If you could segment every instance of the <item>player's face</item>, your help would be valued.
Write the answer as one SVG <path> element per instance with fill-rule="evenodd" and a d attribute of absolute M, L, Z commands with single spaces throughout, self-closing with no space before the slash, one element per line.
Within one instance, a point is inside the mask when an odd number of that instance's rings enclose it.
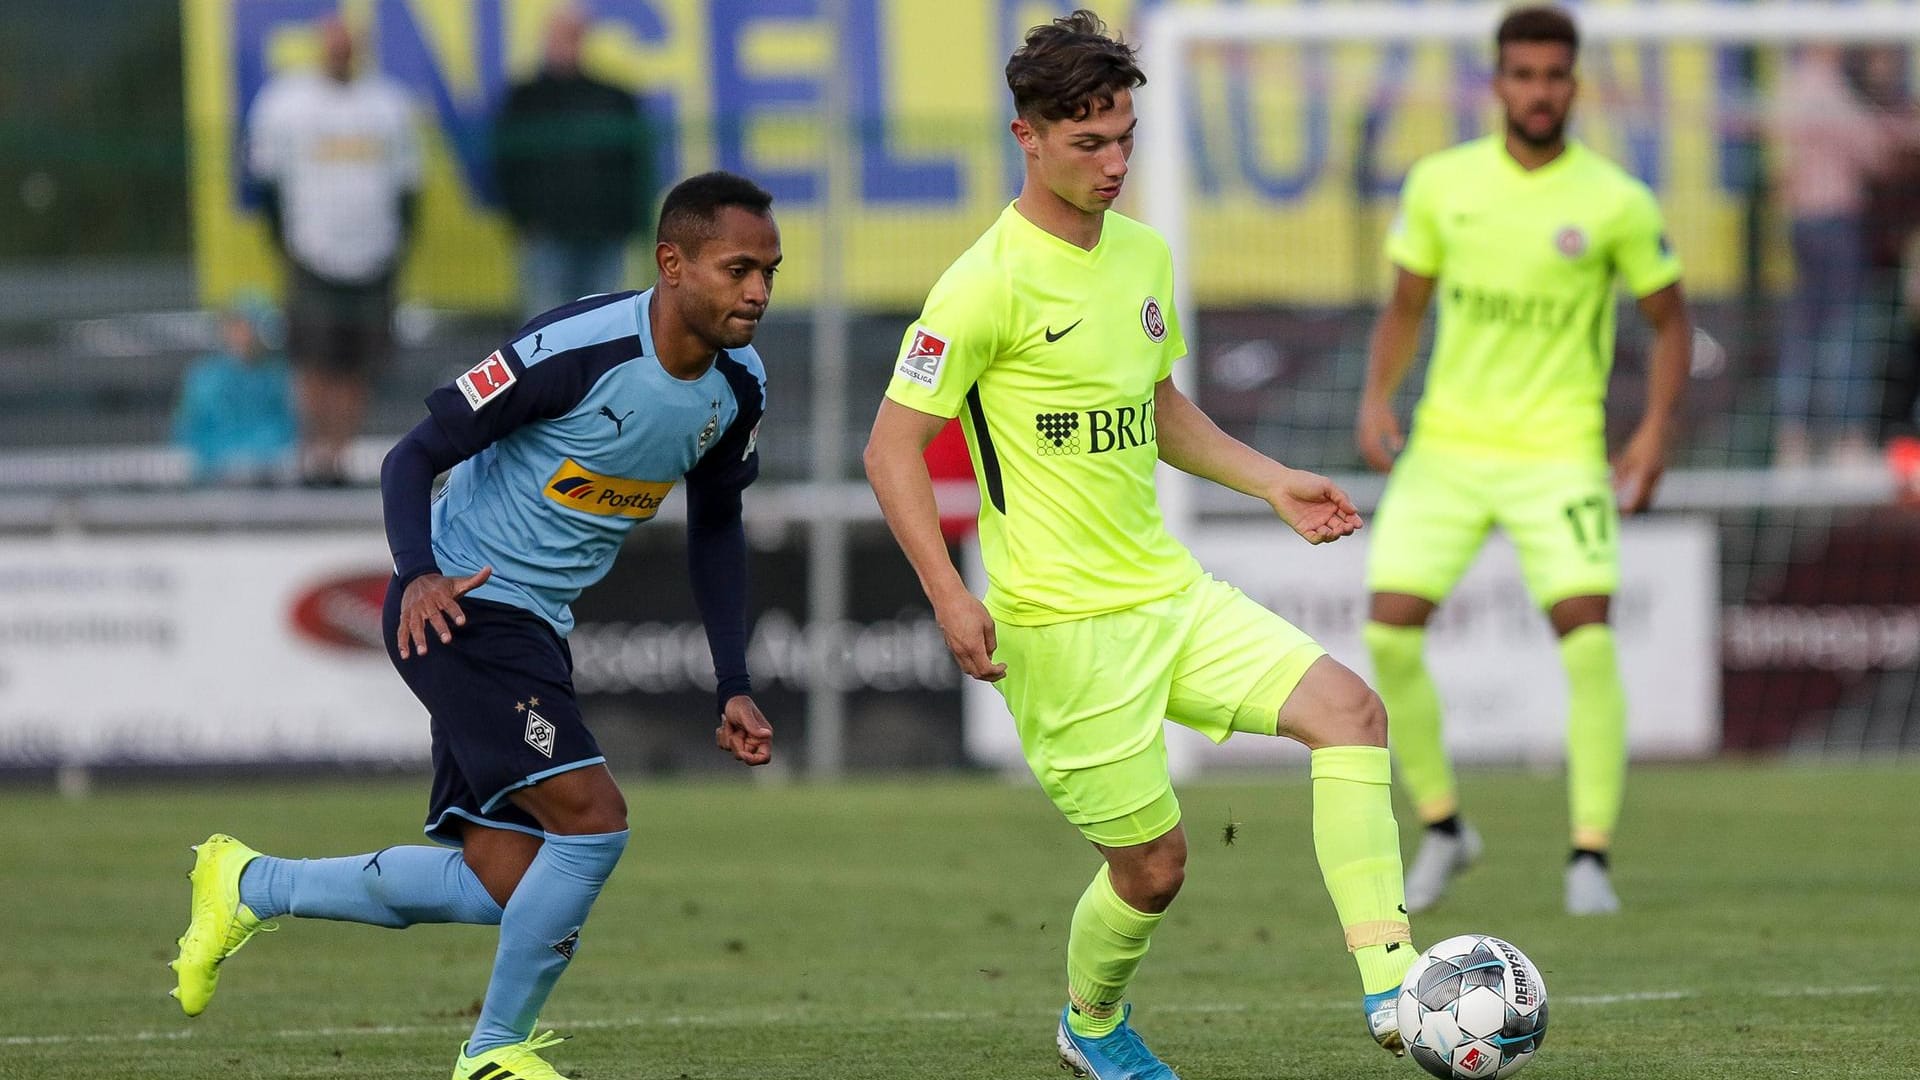
<path fill-rule="evenodd" d="M 1502 46 L 1493 84 L 1504 110 L 1508 132 L 1533 146 L 1548 147 L 1562 140 L 1577 86 L 1574 71 L 1574 50 L 1565 44 L 1554 42 L 1515 42 Z"/>
<path fill-rule="evenodd" d="M 1129 89 L 1116 90 L 1111 107 L 1097 109 L 1082 120 L 1071 119 L 1033 124 L 1023 120 L 1014 121 L 1014 131 L 1028 157 L 1030 166 L 1053 194 L 1088 214 L 1108 209 L 1119 196 L 1127 175 L 1137 122 Z"/>
<path fill-rule="evenodd" d="M 689 253 L 680 253 L 675 291 L 682 298 L 681 315 L 690 328 L 715 348 L 739 348 L 751 343 L 770 301 L 776 269 L 782 258 L 779 231 L 771 216 L 763 216 L 740 207 L 721 207 L 714 236 Z"/>

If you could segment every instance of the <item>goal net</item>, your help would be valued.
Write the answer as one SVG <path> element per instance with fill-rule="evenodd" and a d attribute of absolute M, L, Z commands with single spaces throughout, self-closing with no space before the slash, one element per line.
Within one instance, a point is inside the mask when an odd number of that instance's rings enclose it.
<path fill-rule="evenodd" d="M 1899 497 L 1913 430 L 1920 170 L 1920 106 L 1914 105 L 1920 8 L 1910 1 L 1848 4 L 1599 4 L 1575 8 L 1583 38 L 1572 134 L 1648 182 L 1661 200 L 1698 324 L 1684 433 L 1655 514 L 1628 526 L 1617 616 L 1637 723 L 1667 723 L 1671 697 L 1686 698 L 1710 731 L 1683 747 L 1636 730 L 1636 751 L 1643 755 L 1780 748 L 1824 754 L 1920 750 L 1920 516 Z M 1191 355 L 1181 380 L 1229 431 L 1287 463 L 1334 473 L 1371 504 L 1380 482 L 1364 474 L 1351 435 L 1372 321 L 1392 281 L 1380 250 L 1407 167 L 1421 155 L 1500 128 L 1488 83 L 1500 6 L 1418 3 L 1157 5 L 1131 20 L 1151 83 L 1140 92 L 1139 210 L 1172 244 Z M 1564 693 L 1544 622 L 1525 599 L 1509 554 L 1494 546 L 1487 580 L 1473 579 L 1435 624 L 1432 647 L 1469 657 L 1435 667 L 1453 717 L 1530 708 Z M 1362 667 L 1360 559 L 1317 552 L 1302 559 L 1333 559 L 1307 586 L 1274 584 L 1270 600 Z M 1650 334 L 1624 295 L 1608 426 L 1616 448 L 1641 414 Z M 1852 215 L 1815 214 L 1786 191 L 1795 153 L 1842 156 L 1820 172 Z M 1176 493 L 1171 513 L 1198 512 L 1203 536 L 1265 509 L 1203 486 Z M 1552 757 L 1552 748 L 1519 741 L 1507 756 Z M 1398 402 L 1403 421 L 1419 388 L 1420 364 Z M 1862 130 L 1874 147 L 1831 135 Z"/>

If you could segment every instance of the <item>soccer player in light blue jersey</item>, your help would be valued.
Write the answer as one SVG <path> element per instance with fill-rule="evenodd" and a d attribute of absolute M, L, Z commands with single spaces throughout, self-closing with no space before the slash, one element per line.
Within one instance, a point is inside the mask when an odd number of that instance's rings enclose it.
<path fill-rule="evenodd" d="M 497 924 L 501 930 L 493 971 L 475 1029 L 456 1057 L 453 1080 L 554 1080 L 561 1076 L 538 1053 L 561 1041 L 551 1032 L 535 1036 L 538 1012 L 576 952 L 587 914 L 628 841 L 625 802 L 575 701 L 566 636 L 573 626 L 569 603 L 606 573 L 630 528 L 654 516 L 672 486 L 686 480 L 691 580 L 716 665 L 719 746 L 749 766 L 770 760 L 772 730 L 753 700 L 746 662 L 745 547 L 740 495 L 757 475 L 756 433 L 764 408 L 764 368 L 750 343 L 768 304 L 781 248 L 768 194 L 743 177 L 713 172 L 684 181 L 667 196 L 660 217 L 654 289 L 586 297 L 547 313 L 426 400 L 430 415 L 393 448 L 382 472 L 386 527 L 395 567 L 383 617 L 390 658 L 431 716 L 434 781 L 425 832 L 448 849 L 407 845 L 344 858 L 301 860 L 268 857 L 221 833 L 196 846 L 190 926 L 179 942 L 175 995 L 190 1017 L 207 1008 L 223 961 L 281 914 L 399 927 L 428 922 Z M 433 477 L 450 469 L 444 489 L 429 505 Z"/>

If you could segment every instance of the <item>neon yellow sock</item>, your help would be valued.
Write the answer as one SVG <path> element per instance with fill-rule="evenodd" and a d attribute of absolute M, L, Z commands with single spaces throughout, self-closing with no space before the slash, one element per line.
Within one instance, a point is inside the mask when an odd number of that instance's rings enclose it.
<path fill-rule="evenodd" d="M 1398 985 L 1415 958 L 1405 906 L 1398 831 L 1391 806 L 1391 768 L 1386 748 L 1368 746 L 1323 747 L 1312 752 L 1313 830 L 1316 853 L 1326 884 L 1362 978 L 1364 993 L 1374 994 Z"/>
<path fill-rule="evenodd" d="M 1097 1038 L 1111 1033 L 1121 1020 L 1121 1002 L 1138 966 L 1148 950 L 1152 933 L 1163 915 L 1140 912 L 1129 905 L 1113 890 L 1108 867 L 1103 864 L 1078 902 L 1072 920 L 1067 956 L 1069 998 L 1068 1025 L 1078 1035 Z"/>
<path fill-rule="evenodd" d="M 1442 739 L 1440 700 L 1423 658 L 1426 628 L 1394 626 L 1368 621 L 1362 633 L 1372 658 L 1375 686 L 1386 707 L 1390 726 L 1390 741 L 1402 781 L 1423 822 L 1432 823 L 1453 816 L 1459 809 L 1454 776 Z"/>
<path fill-rule="evenodd" d="M 1606 624 L 1591 624 L 1577 628 L 1560 640 L 1559 649 L 1569 683 L 1570 703 L 1568 726 L 1569 794 L 1573 846 L 1605 852 L 1609 845 L 1623 804 L 1627 760 L 1625 691 L 1619 672 L 1614 634 Z"/>

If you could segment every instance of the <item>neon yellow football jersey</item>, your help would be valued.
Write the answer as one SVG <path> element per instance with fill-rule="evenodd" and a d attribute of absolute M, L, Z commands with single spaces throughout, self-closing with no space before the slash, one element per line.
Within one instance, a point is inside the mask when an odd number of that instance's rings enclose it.
<path fill-rule="evenodd" d="M 1413 443 L 1536 458 L 1591 460 L 1605 456 L 1604 403 L 1614 350 L 1616 277 L 1639 299 L 1679 281 L 1682 269 L 1665 235 L 1661 213 L 1651 190 L 1618 166 L 1576 141 L 1540 170 L 1526 171 L 1506 152 L 1503 137 L 1495 134 L 1430 155 L 1414 165 L 1403 187 L 1400 214 L 1385 244 L 1389 260 L 1410 272 L 1437 279 L 1438 325 L 1424 392 L 1414 414 Z"/>
<path fill-rule="evenodd" d="M 1186 350 L 1171 303 L 1173 280 L 1169 249 L 1155 230 L 1112 211 L 1106 214 L 1100 241 L 1088 252 L 1031 224 L 1011 204 L 973 246 L 951 265 L 930 293 L 921 318 L 907 331 L 887 397 L 933 416 L 961 416 L 981 493 L 980 537 L 990 584 L 985 603 L 997 620 L 1037 626 L 1121 610 L 1175 594 L 1203 573 L 1194 557 L 1167 532 L 1156 498 L 1155 388 Z"/>

